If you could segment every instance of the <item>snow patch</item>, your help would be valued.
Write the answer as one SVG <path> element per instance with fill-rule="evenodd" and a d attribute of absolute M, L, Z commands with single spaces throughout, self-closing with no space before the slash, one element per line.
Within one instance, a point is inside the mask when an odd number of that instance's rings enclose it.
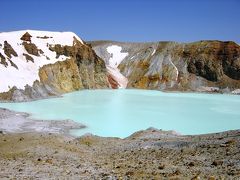
<path fill-rule="evenodd" d="M 111 54 L 111 56 L 108 62 L 107 69 L 109 74 L 118 82 L 119 86 L 119 88 L 126 88 L 127 86 L 128 81 L 126 77 L 121 74 L 119 68 L 118 70 L 118 66 L 127 55 L 128 57 L 128 53 L 124 53 L 120 51 L 122 51 L 122 47 L 116 45 L 112 45 L 112 46 L 107 47 L 107 52 Z"/>
<path fill-rule="evenodd" d="M 6 61 L 9 65 L 6 67 L 0 63 L 0 92 L 5 92 L 14 86 L 20 89 L 24 89 L 27 84 L 31 86 L 33 85 L 34 81 L 39 80 L 39 69 L 45 65 L 49 64 L 53 64 L 59 61 L 63 61 L 67 59 L 67 57 L 62 55 L 58 58 L 56 58 L 56 52 L 50 51 L 49 49 L 49 45 L 54 45 L 58 44 L 72 46 L 73 44 L 74 37 L 82 43 L 83 43 L 81 39 L 75 34 L 71 32 L 56 32 L 42 31 L 26 30 L 21 31 L 7 32 L 0 33 L 0 43 L 3 45 L 0 48 L 0 53 L 6 57 Z M 22 44 L 23 41 L 19 39 L 27 32 L 32 36 L 31 42 L 37 46 L 37 48 L 42 50 L 44 52 L 40 56 L 36 56 L 29 54 L 31 56 L 34 58 L 34 63 L 30 61 L 28 63 L 22 53 L 28 54 L 24 47 Z M 12 57 L 11 60 L 13 63 L 17 65 L 18 69 L 12 67 L 5 54 L 3 48 L 4 41 L 7 41 L 17 53 L 19 57 Z M 50 38 L 39 38 L 45 36 Z M 49 58 L 50 60 L 46 59 Z"/>
<path fill-rule="evenodd" d="M 83 44 L 83 42 L 75 33 L 71 32 L 56 32 L 46 31 L 28 30 L 21 30 L 21 31 L 3 32 L 0 33 L 0 41 L 4 40 L 4 39 L 8 41 L 9 42 L 13 41 L 14 42 L 18 41 L 18 43 L 22 43 L 23 42 L 19 39 L 27 32 L 33 37 L 31 39 L 34 43 L 37 39 L 37 41 L 42 41 L 49 44 L 57 44 L 73 46 L 73 36 Z M 43 36 L 50 37 L 45 39 L 39 38 L 37 37 L 45 37 Z"/>
<path fill-rule="evenodd" d="M 136 56 L 133 56 L 129 59 L 132 59 Z"/>
<path fill-rule="evenodd" d="M 235 89 L 235 90 L 230 93 L 234 94 L 240 94 L 240 89 Z"/>
<path fill-rule="evenodd" d="M 111 74 L 112 77 L 118 82 L 119 86 L 119 88 L 121 88 L 125 89 L 127 87 L 128 81 L 126 77 L 122 75 L 120 71 L 118 70 L 120 69 L 109 67 L 111 66 L 106 66 L 107 68 L 108 73 Z"/>
<path fill-rule="evenodd" d="M 154 49 L 151 55 L 152 56 L 155 54 L 156 50 L 157 49 Z"/>
<path fill-rule="evenodd" d="M 128 56 L 128 53 L 124 53 L 120 51 L 122 51 L 122 47 L 116 45 L 112 45 L 112 46 L 107 47 L 107 52 L 111 54 L 111 56 L 109 60 L 109 65 L 110 67 L 117 68 L 118 66 L 125 57 Z"/>
<path fill-rule="evenodd" d="M 171 64 L 172 64 L 175 69 L 177 74 L 176 73 L 176 77 L 175 81 L 177 81 L 179 73 L 178 69 L 177 68 L 174 64 L 170 58 L 169 60 Z"/>

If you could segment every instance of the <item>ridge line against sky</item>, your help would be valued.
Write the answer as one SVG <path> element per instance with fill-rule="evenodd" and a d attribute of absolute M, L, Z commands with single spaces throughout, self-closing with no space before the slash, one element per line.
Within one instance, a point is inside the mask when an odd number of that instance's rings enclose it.
<path fill-rule="evenodd" d="M 121 0 L 117 1 L 111 0 L 43 0 L 39 1 L 31 0 L 1 0 L 1 10 L 2 14 L 0 18 L 0 32 L 28 29 L 56 31 L 73 31 L 86 41 L 95 40 L 109 40 L 135 42 L 166 41 L 191 42 L 201 40 L 221 40 L 225 41 L 230 40 L 240 43 L 240 0 Z"/>

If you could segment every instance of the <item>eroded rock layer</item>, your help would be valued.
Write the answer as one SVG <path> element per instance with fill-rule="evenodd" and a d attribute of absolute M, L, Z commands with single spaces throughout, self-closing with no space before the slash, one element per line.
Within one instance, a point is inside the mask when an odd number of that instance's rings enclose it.
<path fill-rule="evenodd" d="M 122 53 L 127 53 L 127 55 L 118 66 L 122 75 L 128 79 L 128 83 L 127 88 L 153 89 L 162 90 L 196 91 L 236 92 L 236 89 L 240 89 L 240 45 L 230 41 L 225 42 L 219 41 L 202 41 L 191 43 L 161 42 L 153 43 L 125 43 L 106 41 L 98 41 L 96 42 L 90 42 L 97 54 L 107 62 L 111 59 L 111 55 L 108 53 L 107 48 L 113 46 L 118 46 L 122 48 Z"/>
<path fill-rule="evenodd" d="M 0 47 L 0 100 L 15 101 L 25 101 L 33 99 L 46 98 L 53 95 L 58 95 L 63 93 L 70 92 L 81 89 L 109 88 L 109 85 L 106 68 L 104 61 L 96 55 L 92 48 L 80 39 L 76 34 L 69 32 L 64 32 L 62 33 L 56 32 L 36 31 L 29 30 L 25 31 L 20 31 L 5 33 L 0 33 L 0 43 L 2 44 Z"/>

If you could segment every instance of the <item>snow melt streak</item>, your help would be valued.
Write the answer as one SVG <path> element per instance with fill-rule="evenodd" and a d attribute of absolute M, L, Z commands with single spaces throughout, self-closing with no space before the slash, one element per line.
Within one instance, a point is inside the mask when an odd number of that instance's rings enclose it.
<path fill-rule="evenodd" d="M 107 52 L 110 53 L 111 56 L 109 60 L 109 64 L 107 65 L 107 69 L 110 75 L 111 74 L 114 78 L 119 84 L 119 88 L 126 88 L 127 86 L 128 81 L 126 77 L 125 77 L 121 74 L 119 69 L 117 68 L 118 66 L 127 55 L 128 57 L 128 53 L 125 53 L 121 52 L 122 48 L 122 47 L 116 45 L 112 45 L 112 46 L 107 47 Z"/>

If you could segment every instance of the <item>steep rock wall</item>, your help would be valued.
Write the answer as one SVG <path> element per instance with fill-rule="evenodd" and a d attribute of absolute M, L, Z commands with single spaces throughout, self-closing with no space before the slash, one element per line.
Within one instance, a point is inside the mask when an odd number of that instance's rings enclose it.
<path fill-rule="evenodd" d="M 1 47 L 0 51 L 2 74 L 9 77 L 5 80 L 3 76 L 0 79 L 0 90 L 3 89 L 0 93 L 0 100 L 5 101 L 26 101 L 36 99 L 46 98 L 50 96 L 59 95 L 63 93 L 75 91 L 81 89 L 86 89 L 109 88 L 109 85 L 106 68 L 104 61 L 96 55 L 89 45 L 84 42 L 73 33 L 62 34 L 60 33 L 48 32 L 28 31 L 26 32 L 23 31 L 14 33 L 15 37 L 9 40 L 8 33 L 0 34 L 0 40 L 8 39 L 9 43 L 4 43 L 4 47 Z M 6 82 L 8 85 L 9 89 L 7 90 Z M 12 54 L 14 57 L 10 58 Z M 14 70 L 11 68 L 15 67 Z"/>
<path fill-rule="evenodd" d="M 118 67 L 120 71 L 128 80 L 127 88 L 153 89 L 162 90 L 193 91 L 221 91 L 219 92 L 233 91 L 240 88 L 240 47 L 236 43 L 229 41 L 225 42 L 219 41 L 202 41 L 191 43 L 162 42 L 152 43 L 126 43 L 106 41 L 99 41 L 95 42 L 89 42 L 100 57 L 104 58 L 105 62 L 110 60 L 106 48 L 113 45 L 117 45 L 121 47 L 123 52 L 127 52 L 128 56 L 122 61 Z"/>

